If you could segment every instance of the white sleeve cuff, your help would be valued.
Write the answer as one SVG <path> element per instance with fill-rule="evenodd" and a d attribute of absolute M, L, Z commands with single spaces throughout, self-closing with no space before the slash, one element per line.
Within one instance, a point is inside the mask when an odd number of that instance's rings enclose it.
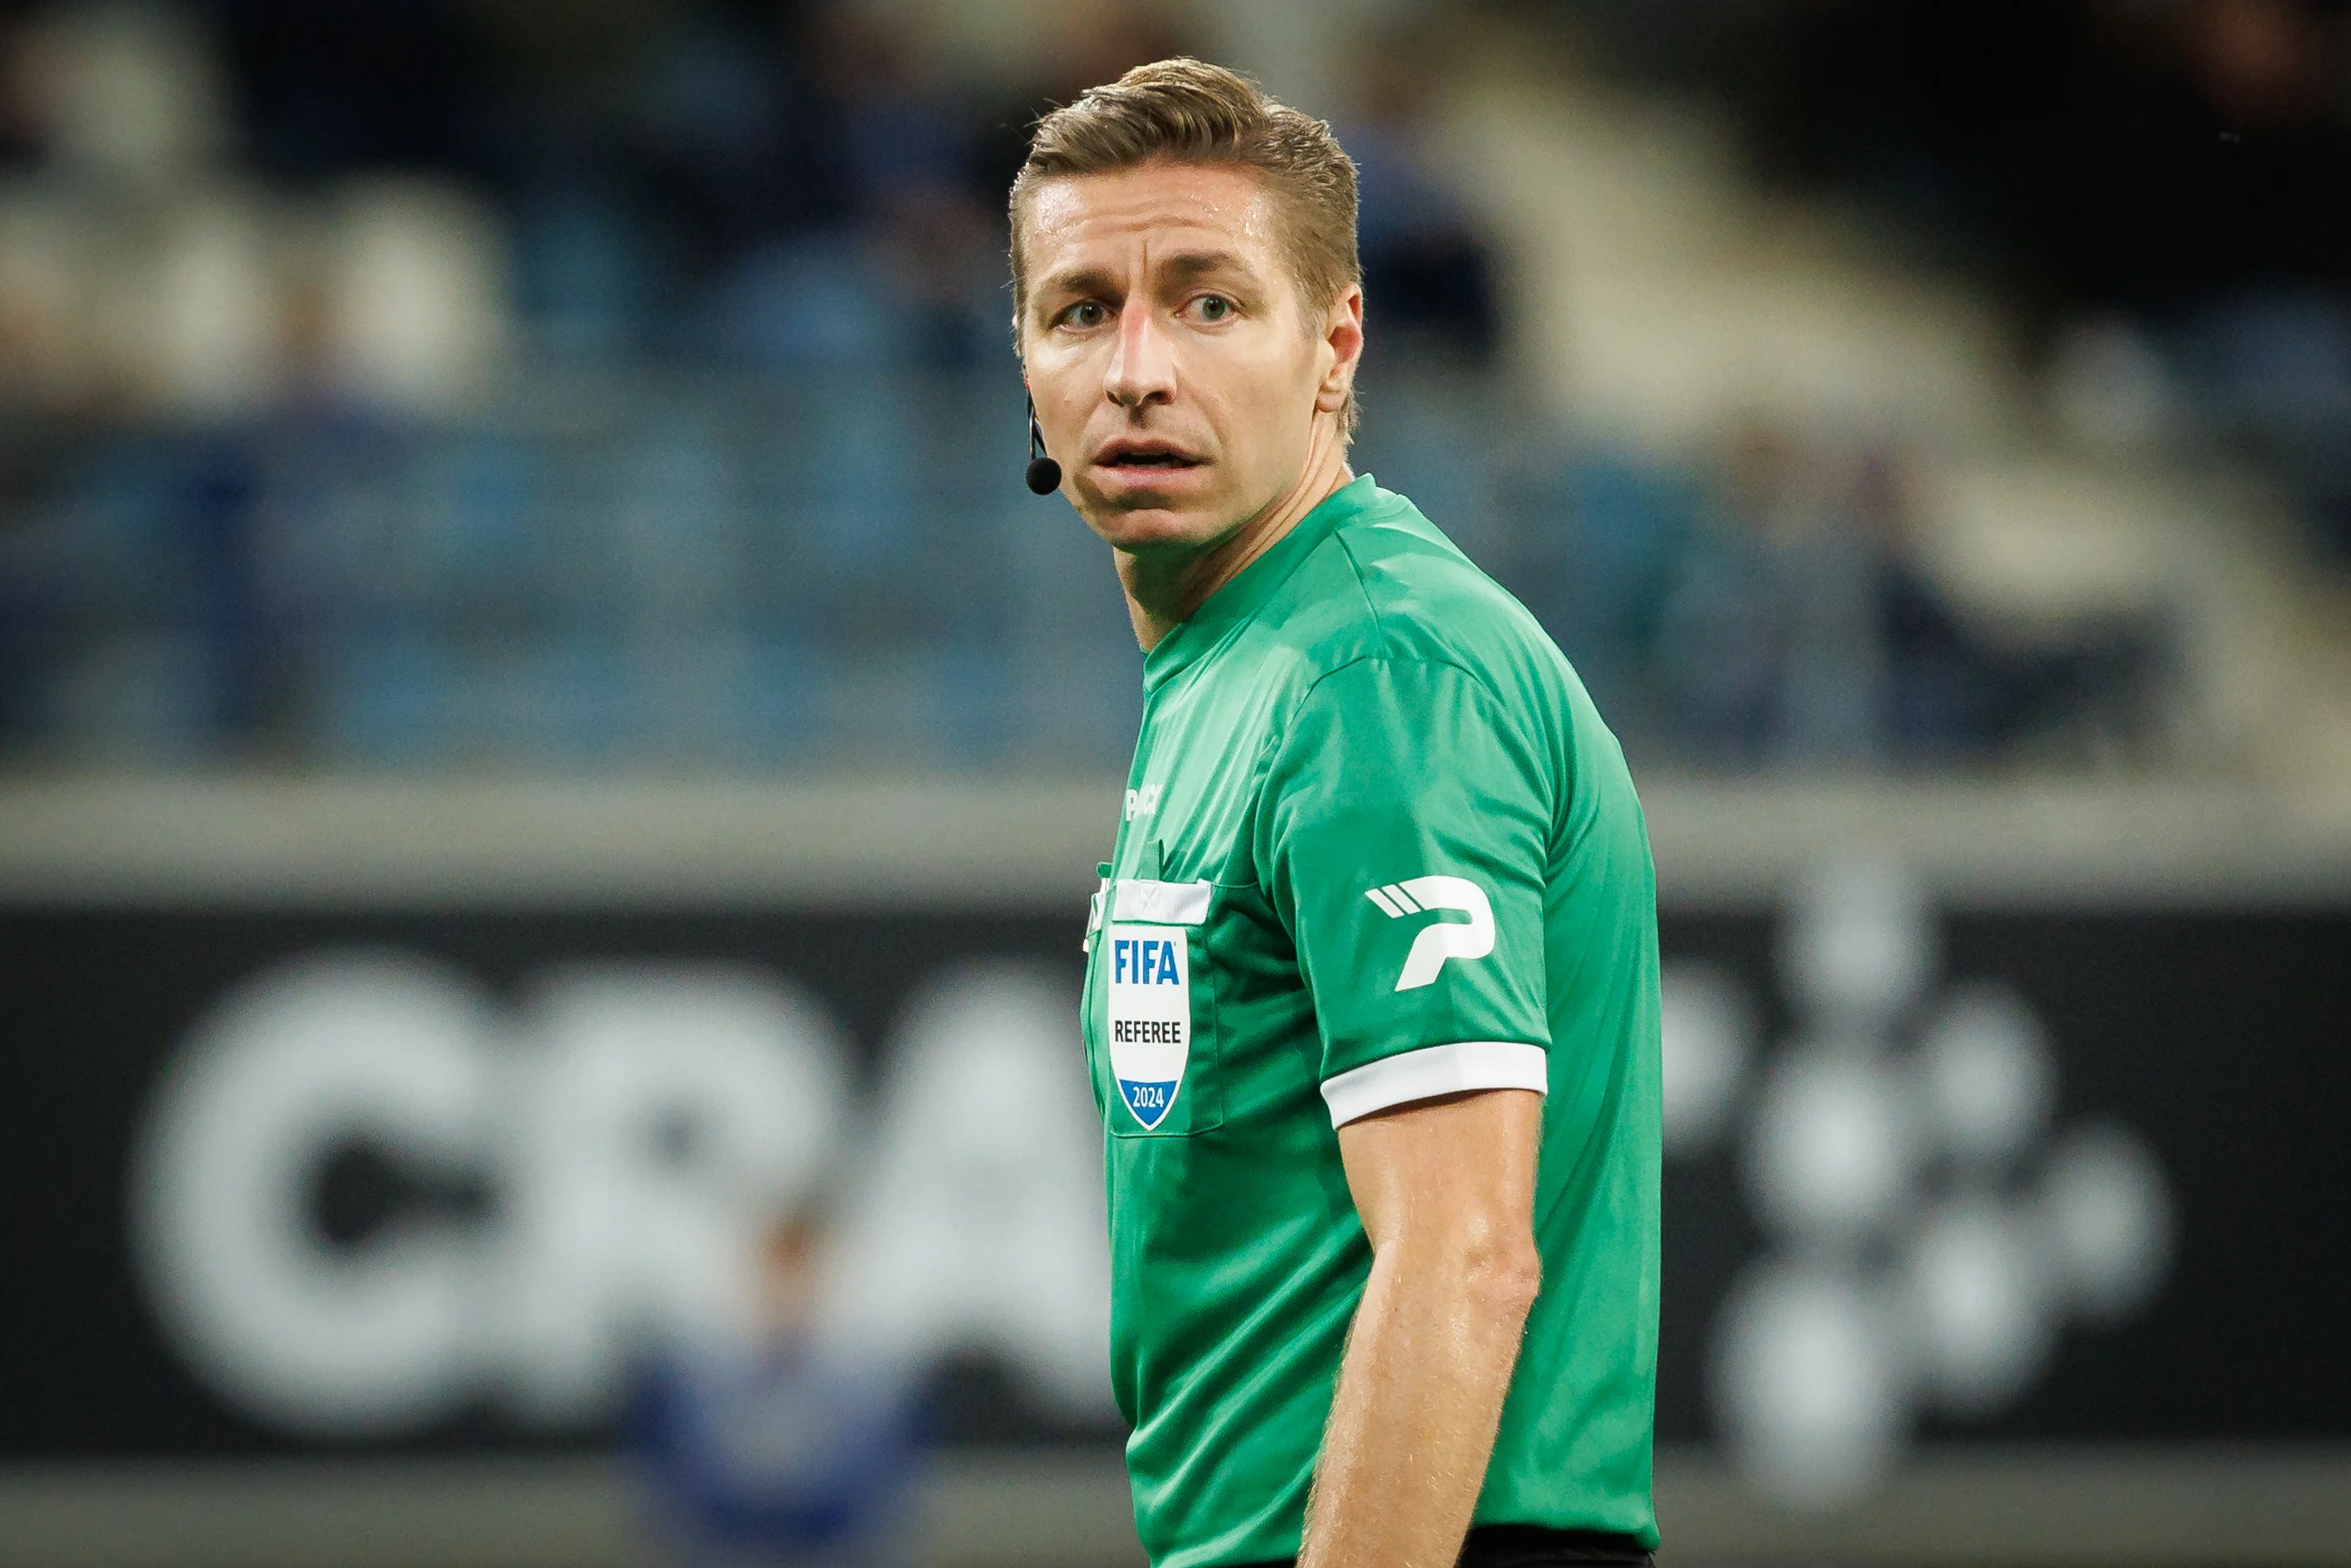
<path fill-rule="evenodd" d="M 1547 1053 L 1541 1046 L 1512 1041 L 1465 1041 L 1426 1047 L 1377 1061 L 1333 1076 L 1320 1085 L 1335 1127 L 1395 1106 L 1445 1094 L 1505 1088 L 1547 1092 Z"/>

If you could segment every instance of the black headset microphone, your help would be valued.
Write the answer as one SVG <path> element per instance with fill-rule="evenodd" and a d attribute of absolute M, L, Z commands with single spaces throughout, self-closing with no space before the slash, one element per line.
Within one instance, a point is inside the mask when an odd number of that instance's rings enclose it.
<path fill-rule="evenodd" d="M 1026 484 L 1032 493 L 1040 497 L 1052 494 L 1061 487 L 1062 477 L 1061 465 L 1045 452 L 1041 432 L 1032 396 L 1028 401 L 1027 412 L 1029 434 L 1029 458 L 1026 470 Z"/>

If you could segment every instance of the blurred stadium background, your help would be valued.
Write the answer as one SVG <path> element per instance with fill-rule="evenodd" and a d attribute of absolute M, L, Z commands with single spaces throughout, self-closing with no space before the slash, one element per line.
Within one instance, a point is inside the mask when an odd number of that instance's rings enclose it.
<path fill-rule="evenodd" d="M 1668 1152 L 1659 1485 L 1667 1563 L 2351 1563 L 2351 15 L 2305 0 L 1207 0 L 1160 5 L 1021 0 L 222 0 L 0 8 L 0 1564 L 418 1568 L 811 1561 L 1097 1567 L 1137 1562 L 1104 1382 L 1098 1137 L 1075 1069 L 1076 934 L 1119 812 L 1138 664 L 1105 555 L 1061 504 L 1027 496 L 1001 252 L 1001 197 L 1035 112 L 1138 61 L 1183 49 L 1235 64 L 1334 121 L 1363 168 L 1371 331 L 1357 466 L 1409 493 L 1547 622 L 1628 746 L 1653 821 L 1667 956 Z"/>

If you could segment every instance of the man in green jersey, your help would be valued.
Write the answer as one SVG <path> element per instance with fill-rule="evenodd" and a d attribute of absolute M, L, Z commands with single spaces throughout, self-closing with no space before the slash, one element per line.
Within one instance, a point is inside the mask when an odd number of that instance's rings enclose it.
<path fill-rule="evenodd" d="M 1217 68 L 1179 59 L 1140 68 L 1042 120 L 1010 198 L 1017 323 L 1028 388 L 1064 496 L 1111 546 L 1144 653 L 1145 714 L 1115 850 L 1091 927 L 1083 1029 L 1105 1142 L 1113 1282 L 1112 1360 L 1142 1542 L 1159 1568 L 1287 1561 L 1321 1568 L 1647 1561 L 1658 1274 L 1659 1061 L 1654 881 L 1643 820 L 1621 752 L 1550 638 L 1408 502 L 1347 467 L 1353 380 L 1364 342 L 1353 169 L 1325 127 Z"/>

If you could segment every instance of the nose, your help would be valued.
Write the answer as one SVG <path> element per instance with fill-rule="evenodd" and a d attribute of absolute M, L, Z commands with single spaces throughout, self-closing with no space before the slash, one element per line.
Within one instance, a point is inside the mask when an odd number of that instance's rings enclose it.
<path fill-rule="evenodd" d="M 1164 402 L 1173 400 L 1174 371 L 1171 346 L 1154 312 L 1146 308 L 1130 308 L 1121 316 L 1116 350 L 1105 371 L 1104 392 L 1110 401 L 1134 413 L 1154 402 Z"/>

